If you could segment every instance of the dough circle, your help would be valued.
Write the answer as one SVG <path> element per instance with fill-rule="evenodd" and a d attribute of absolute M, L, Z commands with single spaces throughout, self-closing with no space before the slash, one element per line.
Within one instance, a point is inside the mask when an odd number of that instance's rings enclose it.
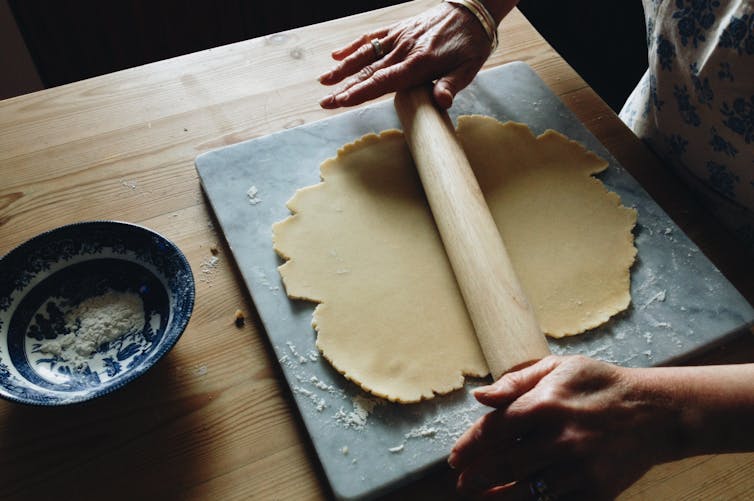
<path fill-rule="evenodd" d="M 273 226 L 274 248 L 285 261 L 279 268 L 288 296 L 318 303 L 313 316 L 318 348 L 337 370 L 372 394 L 399 402 L 415 402 L 462 387 L 465 376 L 482 377 L 489 374 L 401 132 L 389 131 L 367 135 L 341 149 L 321 166 L 322 183 L 298 190 L 287 204 L 293 215 Z M 557 132 L 548 131 L 536 138 L 524 124 L 499 122 L 486 116 L 459 117 L 457 132 L 503 238 L 517 274 L 545 333 L 557 337 L 579 333 L 603 323 L 630 304 L 630 268 L 636 253 L 631 232 L 636 220 L 636 211 L 621 206 L 619 198 L 591 175 L 606 169 L 607 163 Z"/>

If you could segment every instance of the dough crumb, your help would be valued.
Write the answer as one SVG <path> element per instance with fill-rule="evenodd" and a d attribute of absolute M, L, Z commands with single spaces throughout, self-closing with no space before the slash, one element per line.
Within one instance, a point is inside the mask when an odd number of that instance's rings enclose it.
<path fill-rule="evenodd" d="M 234 322 L 236 327 L 240 328 L 244 326 L 245 324 L 245 316 L 242 310 L 238 309 L 236 309 L 234 316 Z"/>
<path fill-rule="evenodd" d="M 388 449 L 389 452 L 394 453 L 399 453 L 403 451 L 404 449 L 404 444 L 400 444 L 400 445 Z"/>

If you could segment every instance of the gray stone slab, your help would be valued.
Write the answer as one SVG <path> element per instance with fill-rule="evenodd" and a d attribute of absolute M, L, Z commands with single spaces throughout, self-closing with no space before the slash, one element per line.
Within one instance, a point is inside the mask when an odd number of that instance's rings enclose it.
<path fill-rule="evenodd" d="M 464 390 L 427 402 L 408 406 L 375 401 L 345 380 L 317 353 L 311 319 L 313 304 L 288 300 L 276 269 L 281 262 L 271 247 L 271 225 L 289 215 L 285 205 L 296 189 L 319 182 L 319 164 L 336 153 L 337 148 L 365 134 L 400 127 L 391 102 L 382 102 L 330 118 L 206 153 L 195 160 L 203 186 L 249 290 L 326 475 L 336 496 L 341 499 L 372 498 L 415 478 L 446 459 L 451 444 L 485 410 L 468 394 L 468 390 L 487 381 L 470 381 Z M 743 330 L 754 321 L 754 310 L 664 212 L 526 64 L 513 63 L 480 73 L 472 85 L 458 96 L 450 116 L 475 113 L 527 123 L 537 134 L 551 127 L 576 140 L 609 161 L 610 167 L 598 177 L 622 198 L 623 204 L 638 209 L 638 223 L 635 231 L 638 259 L 632 270 L 632 307 L 605 325 L 586 334 L 563 340 L 549 340 L 552 351 L 558 354 L 582 354 L 626 366 L 647 366 L 667 363 L 713 345 Z M 253 185 L 257 191 L 254 204 L 246 193 Z"/>

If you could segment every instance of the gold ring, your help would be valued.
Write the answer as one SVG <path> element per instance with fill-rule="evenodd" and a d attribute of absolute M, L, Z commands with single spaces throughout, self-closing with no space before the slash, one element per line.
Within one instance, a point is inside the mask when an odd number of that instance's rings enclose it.
<path fill-rule="evenodd" d="M 377 38 L 371 40 L 371 44 L 374 50 L 375 54 L 378 60 L 384 56 L 384 52 L 380 42 Z"/>

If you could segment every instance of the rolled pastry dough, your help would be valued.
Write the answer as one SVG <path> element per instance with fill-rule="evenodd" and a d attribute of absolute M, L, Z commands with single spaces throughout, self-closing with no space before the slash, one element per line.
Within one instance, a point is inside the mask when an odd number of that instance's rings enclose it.
<path fill-rule="evenodd" d="M 279 267 L 288 296 L 318 302 L 313 318 L 318 348 L 336 369 L 370 393 L 398 402 L 415 402 L 462 387 L 465 376 L 485 376 L 488 372 L 401 132 L 388 130 L 378 135 L 370 134 L 342 148 L 321 166 L 322 183 L 299 190 L 287 204 L 293 215 L 273 226 L 274 248 L 286 262 Z M 556 337 L 579 333 L 596 326 L 629 305 L 629 270 L 636 252 L 631 231 L 636 219 L 635 211 L 621 206 L 619 198 L 590 175 L 606 169 L 606 162 L 553 130 L 536 138 L 524 124 L 501 123 L 485 116 L 460 117 L 457 133 L 482 188 L 520 280 L 545 332 Z"/>

